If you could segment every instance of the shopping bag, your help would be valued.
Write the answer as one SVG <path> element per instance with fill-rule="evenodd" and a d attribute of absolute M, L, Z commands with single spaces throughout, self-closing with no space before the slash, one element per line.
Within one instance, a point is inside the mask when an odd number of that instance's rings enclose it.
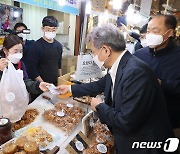
<path fill-rule="evenodd" d="M 0 83 L 0 112 L 1 116 L 5 117 L 10 119 L 11 122 L 15 122 L 21 119 L 21 118 L 24 114 L 27 108 L 29 101 L 29 95 L 26 89 L 25 82 L 24 84 L 23 77 L 23 72 L 20 70 L 16 70 L 12 63 L 10 62 L 8 62 L 8 66 L 3 72 L 2 77 Z"/>

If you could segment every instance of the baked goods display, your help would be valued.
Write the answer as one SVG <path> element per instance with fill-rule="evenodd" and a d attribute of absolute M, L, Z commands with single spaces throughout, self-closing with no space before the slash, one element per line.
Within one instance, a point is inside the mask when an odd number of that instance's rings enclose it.
<path fill-rule="evenodd" d="M 46 110 L 43 115 L 44 119 L 50 122 L 54 125 L 58 127 L 64 131 L 68 133 L 72 132 L 72 131 L 79 122 L 80 124 L 80 122 L 82 118 L 85 114 L 85 113 L 82 108 L 74 106 L 75 105 L 71 104 L 57 103 L 54 109 Z"/>
<path fill-rule="evenodd" d="M 15 141 L 9 142 L 11 143 L 6 143 L 3 147 L 1 152 L 4 154 L 38 154 L 40 153 L 38 144 L 36 142 L 30 141 L 25 137 L 20 137 L 22 138 L 19 138 Z"/>
<path fill-rule="evenodd" d="M 103 124 L 98 120 L 94 125 L 94 135 L 89 146 L 89 148 L 85 149 L 83 153 L 86 154 L 97 154 L 106 153 L 110 153 L 111 150 L 114 145 L 114 139 L 112 135 L 107 126 Z"/>
<path fill-rule="evenodd" d="M 39 113 L 36 109 L 28 109 L 25 113 L 21 119 L 21 120 L 18 121 L 12 124 L 12 131 L 14 131 L 19 130 L 19 129 L 24 127 L 29 124 L 33 122 Z"/>
<path fill-rule="evenodd" d="M 40 126 L 38 127 L 32 126 L 30 127 L 26 130 L 26 131 L 22 133 L 22 137 L 26 137 L 27 139 L 28 140 L 34 142 L 35 142 L 39 145 L 41 146 L 39 147 L 45 148 L 49 143 L 53 141 L 53 138 L 51 134 L 50 134 Z M 28 150 L 28 147 L 27 148 Z"/>

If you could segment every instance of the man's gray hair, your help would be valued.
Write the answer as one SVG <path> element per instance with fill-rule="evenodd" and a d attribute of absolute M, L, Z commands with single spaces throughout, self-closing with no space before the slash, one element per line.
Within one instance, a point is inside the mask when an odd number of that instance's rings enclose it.
<path fill-rule="evenodd" d="M 98 27 L 94 27 L 90 33 L 87 38 L 87 42 L 91 42 L 92 40 L 94 47 L 96 47 L 98 49 L 102 48 L 103 45 L 107 45 L 110 46 L 113 50 L 117 51 L 121 51 L 125 50 L 126 45 L 123 34 L 120 31 L 115 25 L 111 24 L 107 23 L 109 24 L 102 24 L 102 25 Z"/>

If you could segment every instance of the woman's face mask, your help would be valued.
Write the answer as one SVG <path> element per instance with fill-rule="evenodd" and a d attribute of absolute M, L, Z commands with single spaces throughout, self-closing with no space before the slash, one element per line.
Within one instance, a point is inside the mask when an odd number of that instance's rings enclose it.
<path fill-rule="evenodd" d="M 11 63 L 16 64 L 19 62 L 23 55 L 21 54 L 23 53 L 17 53 L 13 54 L 9 54 L 7 57 L 10 61 Z"/>

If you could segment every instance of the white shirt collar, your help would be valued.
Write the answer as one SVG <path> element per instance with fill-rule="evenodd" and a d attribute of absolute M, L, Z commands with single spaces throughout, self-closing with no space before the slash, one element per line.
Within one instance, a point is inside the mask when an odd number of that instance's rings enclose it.
<path fill-rule="evenodd" d="M 119 65 L 119 63 L 121 59 L 127 50 L 124 50 L 119 56 L 118 58 L 112 66 L 110 70 L 109 69 L 109 74 L 110 74 L 112 79 L 116 77 L 117 70 Z"/>

